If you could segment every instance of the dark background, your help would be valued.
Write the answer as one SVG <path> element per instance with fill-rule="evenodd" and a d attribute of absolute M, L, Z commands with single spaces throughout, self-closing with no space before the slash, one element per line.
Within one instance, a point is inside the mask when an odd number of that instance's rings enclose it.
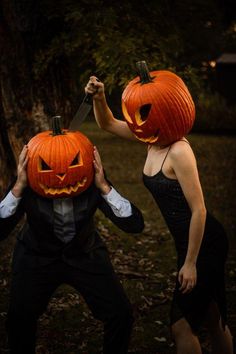
<path fill-rule="evenodd" d="M 67 127 L 84 96 L 84 88 L 90 75 L 96 74 L 105 84 L 108 102 L 116 116 L 122 118 L 120 99 L 122 92 L 127 83 L 136 75 L 136 61 L 146 60 L 150 70 L 168 69 L 175 72 L 182 77 L 187 84 L 196 104 L 196 120 L 189 138 L 197 157 L 199 170 L 207 206 L 225 226 L 230 239 L 230 250 L 227 268 L 227 293 L 229 301 L 229 324 L 234 335 L 236 331 L 235 281 L 236 277 L 235 206 L 236 114 L 236 4 L 234 0 L 183 0 L 137 1 L 67 0 L 63 1 L 13 0 L 0 0 L 0 190 L 1 196 L 15 173 L 18 156 L 24 143 L 37 133 L 49 128 L 52 115 L 62 115 L 63 125 Z M 174 348 L 169 334 L 168 315 L 175 274 L 175 254 L 173 242 L 164 222 L 152 199 L 142 185 L 141 174 L 146 152 L 143 146 L 114 137 L 98 129 L 92 114 L 80 129 L 99 147 L 108 175 L 117 188 L 140 207 L 145 217 L 145 232 L 135 238 L 119 231 L 98 214 L 97 219 L 100 232 L 108 246 L 114 266 L 134 306 L 136 319 L 130 353 L 141 354 L 173 354 Z M 54 296 L 47 311 L 40 321 L 37 353 L 64 354 L 96 354 L 102 343 L 102 329 L 100 324 L 93 320 L 82 299 L 71 288 L 61 287 Z M 0 353 L 7 352 L 7 341 L 4 326 L 9 294 L 11 257 L 16 235 L 16 230 L 9 238 L 0 244 Z M 209 352 L 209 342 L 204 330 L 201 337 L 205 354 Z"/>
<path fill-rule="evenodd" d="M 180 0 L 138 1 L 134 0 L 115 2 L 107 0 L 19 0 L 1 0 L 0 5 L 0 149 L 0 169 L 6 171 L 0 182 L 0 190 L 5 187 L 15 168 L 17 157 L 24 143 L 36 133 L 47 128 L 52 115 L 62 115 L 66 128 L 84 95 L 84 87 L 90 75 L 95 74 L 105 83 L 107 92 L 115 114 L 120 114 L 120 96 L 125 86 L 136 74 L 135 62 L 146 59 L 150 70 L 167 69 L 177 72 L 186 82 L 194 98 L 197 108 L 197 116 L 194 131 L 227 132 L 236 132 L 235 83 L 236 75 L 235 70 L 236 62 L 235 55 L 231 58 L 234 63 L 217 65 L 217 60 L 224 53 L 236 53 L 236 5 L 234 0 Z"/>

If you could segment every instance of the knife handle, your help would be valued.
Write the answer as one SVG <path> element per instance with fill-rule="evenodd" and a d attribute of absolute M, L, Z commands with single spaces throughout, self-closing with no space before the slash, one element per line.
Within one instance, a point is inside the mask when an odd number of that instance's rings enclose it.
<path fill-rule="evenodd" d="M 89 103 L 87 104 L 92 104 L 92 100 L 93 102 L 92 98 L 95 93 L 97 92 L 97 89 L 94 93 L 94 94 L 88 93 L 86 93 L 84 98 L 82 102 Z M 96 77 L 96 81 L 100 82 L 101 81 L 97 78 Z M 93 83 L 92 85 L 94 85 Z"/>
<path fill-rule="evenodd" d="M 81 102 L 85 103 L 83 102 L 90 104 L 92 104 L 93 98 L 93 94 L 89 93 L 85 93 L 87 94 L 85 95 L 83 101 Z"/>

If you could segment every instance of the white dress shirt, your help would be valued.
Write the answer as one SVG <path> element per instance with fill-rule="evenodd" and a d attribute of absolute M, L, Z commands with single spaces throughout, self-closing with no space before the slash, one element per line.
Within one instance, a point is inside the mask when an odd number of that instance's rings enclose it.
<path fill-rule="evenodd" d="M 11 191 L 9 191 L 9 192 L 5 198 L 0 202 L 0 217 L 2 218 L 6 218 L 14 214 L 19 203 L 21 199 L 21 197 L 18 198 L 13 195 Z"/>
<path fill-rule="evenodd" d="M 54 219 L 54 231 L 58 238 L 59 238 L 66 243 L 70 241 L 74 236 L 76 232 L 75 231 L 73 208 L 72 198 L 59 198 L 57 199 L 53 199 Z M 111 208 L 114 214 L 118 217 L 128 217 L 132 215 L 132 210 L 130 202 L 119 194 L 112 186 L 109 193 L 105 195 L 101 194 Z M 14 214 L 19 203 L 21 199 L 14 196 L 11 191 L 10 191 L 4 199 L 0 203 L 0 218 L 6 218 Z"/>

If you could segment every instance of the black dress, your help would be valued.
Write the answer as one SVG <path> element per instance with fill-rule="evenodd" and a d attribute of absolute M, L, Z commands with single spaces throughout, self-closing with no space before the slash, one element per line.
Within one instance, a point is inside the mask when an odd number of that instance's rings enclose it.
<path fill-rule="evenodd" d="M 174 291 L 170 315 L 170 319 L 171 325 L 184 317 L 190 325 L 193 331 L 197 331 L 204 320 L 210 303 L 214 301 L 217 303 L 221 316 L 224 325 L 226 322 L 226 303 L 224 273 L 228 249 L 228 240 L 223 226 L 207 211 L 205 229 L 203 238 L 197 261 L 197 283 L 194 289 L 188 294 L 182 294 L 179 290 L 180 284 L 176 278 L 176 286 Z M 189 234 L 189 228 L 191 216 L 191 212 L 180 185 L 177 180 L 166 177 L 163 172 L 163 165 L 170 149 L 170 147 L 162 163 L 160 171 L 153 176 L 142 175 L 144 184 L 153 196 L 159 208 L 174 239 L 177 255 L 177 265 L 179 271 L 184 263 L 187 251 Z"/>

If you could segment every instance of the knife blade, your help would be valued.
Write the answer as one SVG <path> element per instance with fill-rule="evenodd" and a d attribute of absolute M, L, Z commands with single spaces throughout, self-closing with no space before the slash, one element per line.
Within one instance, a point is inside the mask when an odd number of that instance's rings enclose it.
<path fill-rule="evenodd" d="M 83 121 L 85 120 L 89 113 L 93 105 L 93 98 L 92 100 L 93 95 L 89 93 L 87 93 L 84 98 L 77 111 L 75 115 L 69 125 L 69 128 L 67 129 L 74 131 L 74 130 L 78 130 Z"/>

